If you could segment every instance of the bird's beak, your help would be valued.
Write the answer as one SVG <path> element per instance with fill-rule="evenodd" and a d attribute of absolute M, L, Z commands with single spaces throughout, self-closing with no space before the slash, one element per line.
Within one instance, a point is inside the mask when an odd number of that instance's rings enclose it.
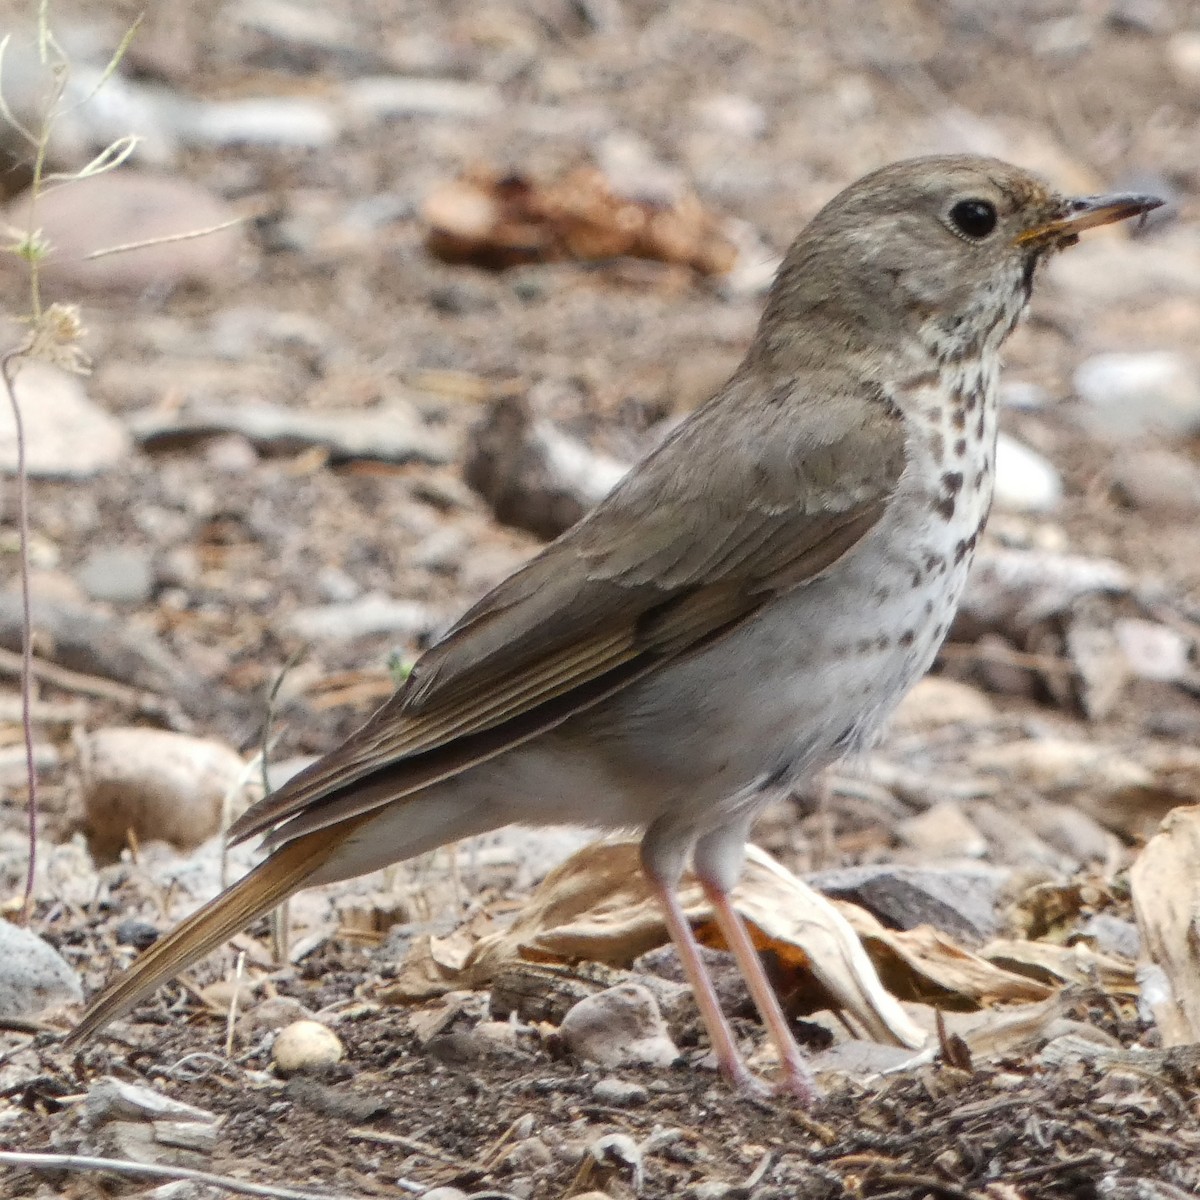
<path fill-rule="evenodd" d="M 1065 201 L 1058 214 L 1047 221 L 1017 235 L 1016 244 L 1045 243 L 1061 244 L 1074 240 L 1078 234 L 1087 229 L 1143 215 L 1163 204 L 1163 200 L 1153 196 L 1132 194 L 1113 194 L 1076 198 Z"/>

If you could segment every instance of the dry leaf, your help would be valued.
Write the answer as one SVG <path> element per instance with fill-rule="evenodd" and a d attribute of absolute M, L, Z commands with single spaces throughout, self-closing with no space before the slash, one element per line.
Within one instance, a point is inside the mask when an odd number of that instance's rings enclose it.
<path fill-rule="evenodd" d="M 640 870 L 638 846 L 631 842 L 600 842 L 585 847 L 545 878 L 512 928 L 480 940 L 467 968 L 473 986 L 484 986 L 506 963 L 518 958 L 551 961 L 589 960 L 625 967 L 639 955 L 667 940 L 658 907 Z M 926 1039 L 880 983 L 868 957 L 839 910 L 755 846 L 749 846 L 744 877 L 731 896 L 736 909 L 750 923 L 756 945 L 772 949 L 783 968 L 801 969 L 819 984 L 825 1004 L 840 1010 L 877 1039 L 917 1048 Z M 688 874 L 680 887 L 680 900 L 690 918 L 699 923 L 698 935 L 707 939 L 709 910 L 698 882 Z"/>
<path fill-rule="evenodd" d="M 1040 1001 L 1052 995 L 1052 988 L 994 965 L 981 956 L 963 949 L 942 932 L 927 925 L 904 931 L 886 929 L 875 917 L 854 905 L 842 902 L 837 906 L 861 940 L 890 992 L 913 1001 L 983 1004 Z"/>
<path fill-rule="evenodd" d="M 1052 983 L 1097 984 L 1109 995 L 1135 996 L 1138 992 L 1133 965 L 1099 952 L 1085 943 L 1076 943 L 1068 946 L 1046 941 L 1009 940 L 997 939 L 988 944 L 981 952 L 989 961 L 1021 974 Z"/>
<path fill-rule="evenodd" d="M 1142 956 L 1159 968 L 1161 985 L 1148 999 L 1165 1046 L 1175 1046 L 1200 1041 L 1200 873 L 1200 805 L 1176 808 L 1163 821 L 1159 832 L 1150 840 L 1132 867 L 1131 880 L 1133 903 L 1144 949 Z"/>

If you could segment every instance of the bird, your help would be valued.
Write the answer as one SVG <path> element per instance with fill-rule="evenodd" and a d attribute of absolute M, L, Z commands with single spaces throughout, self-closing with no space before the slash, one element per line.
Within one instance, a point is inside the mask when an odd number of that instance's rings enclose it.
<path fill-rule="evenodd" d="M 942 154 L 887 164 L 851 184 L 821 208 L 786 251 L 746 354 L 726 384 L 635 465 L 591 511 L 483 597 L 422 655 L 396 693 L 343 742 L 247 810 L 230 828 L 233 842 L 264 834 L 261 863 L 158 940 L 94 999 L 66 1041 L 77 1047 L 158 987 L 301 888 L 343 880 L 504 825 L 570 823 L 641 832 L 640 864 L 678 953 L 720 1071 L 740 1091 L 815 1104 L 820 1092 L 729 893 L 738 881 L 750 826 L 765 805 L 840 757 L 869 745 L 904 694 L 928 670 L 950 626 L 990 507 L 994 477 L 999 349 L 1028 306 L 1038 266 L 1090 228 L 1146 214 L 1162 202 L 1144 194 L 1064 196 L 1027 171 L 992 158 Z M 779 1057 L 771 1084 L 749 1071 L 675 892 L 689 859 Z"/>

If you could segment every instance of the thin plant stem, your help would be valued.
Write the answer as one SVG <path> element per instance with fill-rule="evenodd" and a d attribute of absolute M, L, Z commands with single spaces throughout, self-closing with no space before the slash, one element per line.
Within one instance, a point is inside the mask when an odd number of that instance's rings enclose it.
<path fill-rule="evenodd" d="M 29 558 L 28 484 L 24 430 L 21 409 L 15 391 L 13 369 L 20 359 L 19 353 L 11 352 L 0 358 L 0 372 L 13 414 L 17 462 L 16 466 L 17 512 L 22 610 L 22 666 L 21 677 L 22 723 L 25 744 L 28 793 L 29 852 L 21 922 L 27 923 L 32 913 L 34 885 L 37 861 L 38 807 L 38 775 L 35 760 L 32 709 L 33 696 L 32 629 Z"/>

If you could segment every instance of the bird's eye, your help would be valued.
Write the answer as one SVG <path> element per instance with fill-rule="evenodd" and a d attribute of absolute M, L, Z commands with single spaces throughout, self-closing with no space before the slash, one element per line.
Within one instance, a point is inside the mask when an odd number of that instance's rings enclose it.
<path fill-rule="evenodd" d="M 955 204 L 949 212 L 950 221 L 957 231 L 971 239 L 978 240 L 987 236 L 995 229 L 998 219 L 996 207 L 990 201 L 979 199 L 966 199 Z"/>

